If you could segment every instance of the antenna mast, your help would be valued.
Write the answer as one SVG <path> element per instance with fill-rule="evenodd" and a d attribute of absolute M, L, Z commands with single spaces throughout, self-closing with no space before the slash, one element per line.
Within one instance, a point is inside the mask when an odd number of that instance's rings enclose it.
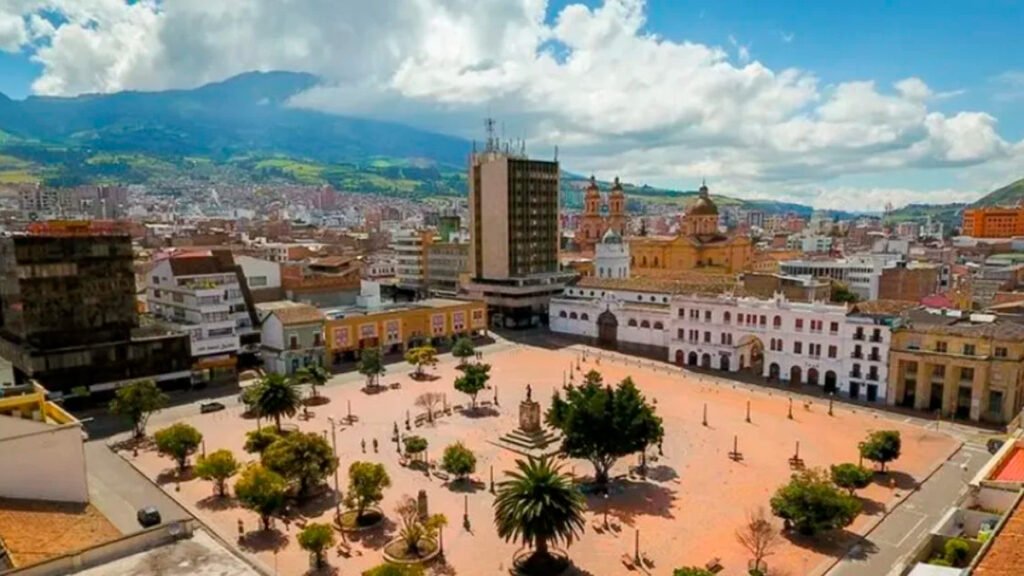
<path fill-rule="evenodd" d="M 487 136 L 487 141 L 486 143 L 485 152 L 496 152 L 497 144 L 495 133 L 496 123 L 493 118 L 489 117 L 485 119 L 485 128 Z"/>

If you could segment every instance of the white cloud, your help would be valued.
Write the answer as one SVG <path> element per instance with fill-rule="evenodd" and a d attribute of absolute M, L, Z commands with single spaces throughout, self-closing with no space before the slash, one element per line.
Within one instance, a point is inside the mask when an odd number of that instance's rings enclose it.
<path fill-rule="evenodd" d="M 1024 99 L 1024 71 L 1020 70 L 1011 70 L 1001 73 L 992 79 L 996 87 L 995 97 L 997 100 L 1006 102 Z"/>
<path fill-rule="evenodd" d="M 800 194 L 828 203 L 812 190 L 830 190 L 828 181 L 839 176 L 873 174 L 898 176 L 909 170 L 972 169 L 1004 162 L 1021 148 L 1000 138 L 995 118 L 978 110 L 944 114 L 929 107 L 960 92 L 936 92 L 916 76 L 885 87 L 862 79 L 823 86 L 811 71 L 769 68 L 751 57 L 750 48 L 731 36 L 724 47 L 663 38 L 647 31 L 644 0 L 606 0 L 596 9 L 574 3 L 551 15 L 547 0 L 308 0 L 283 7 L 278 0 L 139 0 L 5 0 L 15 7 L 0 10 L 0 48 L 32 42 L 34 57 L 44 68 L 33 89 L 44 95 L 193 86 L 246 71 L 280 69 L 320 74 L 326 84 L 295 98 L 294 105 L 400 121 L 470 137 L 480 135 L 480 118 L 493 114 L 509 125 L 509 135 L 526 137 L 534 151 L 560 146 L 567 169 L 683 187 L 707 175 L 720 190 L 744 194 Z M 63 17 L 53 24 L 42 17 L 55 12 Z M 792 34 L 782 32 L 782 41 L 792 42 Z M 1016 76 L 1001 81 L 1013 86 Z"/>
<path fill-rule="evenodd" d="M 24 18 L 18 13 L 9 13 L 0 8 L 0 51 L 13 52 L 18 51 L 29 39 L 28 32 L 25 26 Z"/>

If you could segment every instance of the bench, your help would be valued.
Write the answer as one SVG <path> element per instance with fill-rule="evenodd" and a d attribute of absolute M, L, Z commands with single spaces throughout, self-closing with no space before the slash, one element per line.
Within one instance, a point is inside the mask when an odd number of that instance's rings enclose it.
<path fill-rule="evenodd" d="M 620 559 L 623 565 L 629 570 L 634 570 L 636 567 L 633 557 L 627 553 L 623 553 Z"/>
<path fill-rule="evenodd" d="M 724 570 L 724 566 L 721 563 L 721 558 L 715 557 L 708 561 L 705 565 L 705 569 L 711 572 L 716 574 Z"/>

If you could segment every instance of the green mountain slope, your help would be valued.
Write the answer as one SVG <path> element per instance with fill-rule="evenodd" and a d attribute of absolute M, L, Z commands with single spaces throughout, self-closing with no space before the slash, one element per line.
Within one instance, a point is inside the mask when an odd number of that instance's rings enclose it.
<path fill-rule="evenodd" d="M 972 206 L 980 207 L 983 206 L 1012 206 L 1016 205 L 1024 200 L 1024 179 L 1020 179 L 1008 185 L 998 189 L 988 194 L 975 202 Z"/>

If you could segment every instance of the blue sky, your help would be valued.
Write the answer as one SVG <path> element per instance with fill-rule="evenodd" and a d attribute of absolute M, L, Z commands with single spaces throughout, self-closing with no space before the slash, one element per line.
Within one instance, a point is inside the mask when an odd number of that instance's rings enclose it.
<path fill-rule="evenodd" d="M 722 191 L 834 205 L 850 194 L 901 202 L 974 198 L 995 184 L 1024 176 L 1024 0 L 880 0 L 799 2 L 770 0 L 549 0 L 545 8 L 538 0 L 424 0 L 414 6 L 405 0 L 297 0 L 284 7 L 278 0 L 249 0 L 247 10 L 226 17 L 211 3 L 170 1 L 52 0 L 47 7 L 6 14 L 0 1 L 0 91 L 19 99 L 35 91 L 54 95 L 192 86 L 253 69 L 304 70 L 323 76 L 326 88 L 299 100 L 300 105 L 403 122 L 473 138 L 483 115 L 495 113 L 541 146 L 559 144 L 573 170 L 661 185 L 685 187 L 706 174 Z M 557 64 L 536 56 L 548 50 L 557 52 Z M 24 18 L 21 47 L 17 47 L 18 18 Z"/>

